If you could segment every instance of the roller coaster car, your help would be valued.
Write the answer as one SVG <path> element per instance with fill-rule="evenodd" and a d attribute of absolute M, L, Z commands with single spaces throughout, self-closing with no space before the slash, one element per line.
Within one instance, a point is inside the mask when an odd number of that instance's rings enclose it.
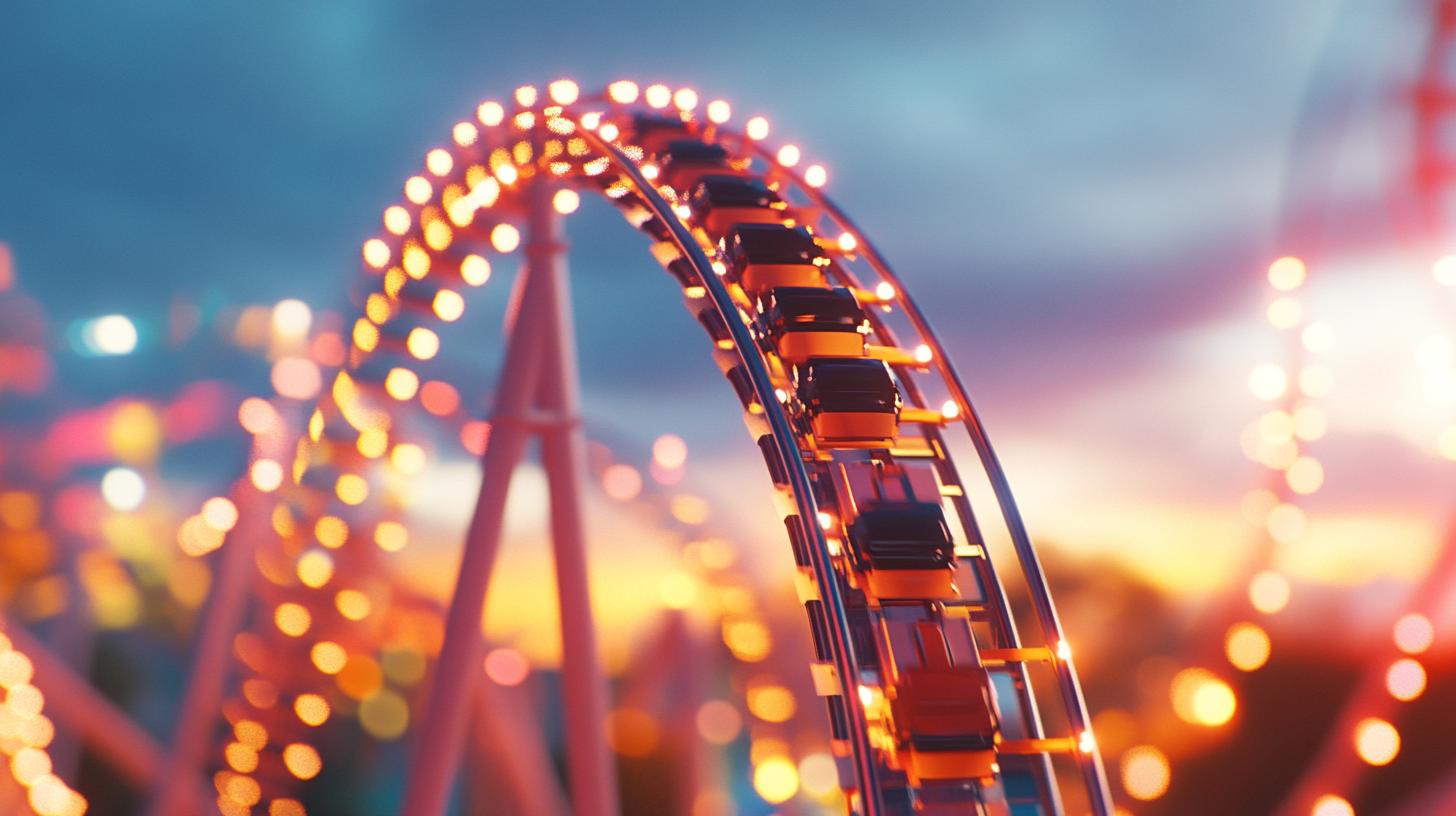
<path fill-rule="evenodd" d="M 786 362 L 801 363 L 811 357 L 864 357 L 865 336 L 869 329 L 868 319 L 851 292 L 844 288 L 796 287 L 776 287 L 760 297 L 757 305 L 762 328 L 779 356 Z"/>
<path fill-rule="evenodd" d="M 755 294 L 771 288 L 788 286 L 807 287 L 826 285 L 823 269 L 830 263 L 828 257 L 804 228 L 770 224 L 738 224 L 729 229 L 723 240 L 725 254 L 740 284 L 748 291 Z"/>
<path fill-rule="evenodd" d="M 889 447 L 897 437 L 901 398 L 885 363 L 875 359 L 812 358 L 794 368 L 797 395 L 803 409 L 803 415 L 819 444 L 834 447 Z"/>
<path fill-rule="evenodd" d="M 989 674 L 979 666 L 909 668 L 903 671 L 890 700 L 890 711 L 900 764 L 913 783 L 918 785 L 921 780 L 982 779 L 993 777 L 997 771 L 996 746 L 1000 739 L 999 716 Z"/>
<path fill-rule="evenodd" d="M 671 141 L 691 138 L 691 134 L 687 125 L 681 118 L 644 113 L 633 116 L 634 141 L 649 154 L 660 153 Z"/>
<path fill-rule="evenodd" d="M 781 224 L 785 216 L 787 204 L 760 179 L 720 174 L 702 175 L 693 186 L 688 198 L 693 213 L 712 235 L 721 235 L 736 223 L 756 223 Z"/>
<path fill-rule="evenodd" d="M 865 579 L 865 587 L 870 595 L 880 599 L 921 598 L 947 599 L 955 597 L 956 591 L 953 584 L 954 544 L 941 507 L 934 503 L 902 502 L 877 504 L 860 512 L 848 531 L 852 556 Z"/>
<path fill-rule="evenodd" d="M 722 146 L 691 139 L 681 139 L 670 142 L 665 149 L 658 154 L 658 162 L 660 170 L 659 181 L 672 187 L 685 196 L 688 190 L 702 177 L 709 174 L 734 175 L 736 171 L 730 163 L 727 151 Z"/>

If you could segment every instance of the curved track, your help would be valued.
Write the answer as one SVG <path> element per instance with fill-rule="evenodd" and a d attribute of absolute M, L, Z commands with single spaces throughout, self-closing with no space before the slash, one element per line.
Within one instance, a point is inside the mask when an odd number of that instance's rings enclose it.
<path fill-rule="evenodd" d="M 826 173 L 816 165 L 800 173 L 798 148 L 766 149 L 767 123 L 758 117 L 734 129 L 728 104 L 717 100 L 700 109 L 694 91 L 618 82 L 590 97 L 565 80 L 517 91 L 513 108 L 488 102 L 453 129 L 451 145 L 428 153 L 424 172 L 406 182 L 406 199 L 385 212 L 386 233 L 365 242 L 363 255 L 375 277 L 345 370 L 326 392 L 295 467 L 295 477 L 357 505 L 364 461 L 351 453 L 364 434 L 395 436 L 382 407 L 415 399 L 420 390 L 410 338 L 436 320 L 458 320 L 465 306 L 459 292 L 489 278 L 490 254 L 515 251 L 525 223 L 528 267 L 536 265 L 533 248 L 560 244 L 542 213 L 547 202 L 561 215 L 576 210 L 581 191 L 600 193 L 650 239 L 652 252 L 682 288 L 685 305 L 711 336 L 714 358 L 732 385 L 776 487 L 799 574 L 794 577 L 814 634 L 813 677 L 826 703 L 850 808 L 865 814 L 1111 814 L 1104 775 L 1071 658 L 1039 563 L 999 462 L 964 388 L 925 318 L 870 240 L 820 191 Z M 965 482 L 953 457 L 955 427 L 963 429 L 976 456 L 977 483 Z M 1029 601 L 1029 613 L 1014 610 L 997 570 L 1009 567 Z M 977 489 L 995 498 L 981 514 L 1000 522 L 986 537 L 970 499 Z M 993 566 L 990 539 L 1005 536 L 1015 557 Z M 410 808 L 425 772 L 415 767 L 405 808 Z M 334 555 L 347 559 L 353 536 Z"/>

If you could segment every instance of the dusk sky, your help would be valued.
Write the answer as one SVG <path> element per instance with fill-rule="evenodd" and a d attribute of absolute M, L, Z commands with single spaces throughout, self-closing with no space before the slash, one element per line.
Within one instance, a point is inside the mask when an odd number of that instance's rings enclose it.
<path fill-rule="evenodd" d="M 1422 406 L 1414 348 L 1444 316 L 1428 295 L 1427 256 L 1390 250 L 1397 228 L 1383 206 L 1402 192 L 1408 144 L 1402 94 L 1424 36 L 1407 15 L 1315 2 L 1200 5 L 957 3 L 848 12 L 835 5 L 748 3 L 711 11 L 688 4 L 504 6 L 464 3 L 237 6 L 151 2 L 78 8 L 30 4 L 7 9 L 0 30 L 0 180 L 0 239 L 12 245 L 22 282 L 63 326 L 75 319 L 118 310 L 159 325 L 171 300 L 270 302 L 289 296 L 345 312 L 359 248 L 420 158 L 481 100 L 566 74 L 591 87 L 622 76 L 686 83 L 772 120 L 775 140 L 793 141 L 830 170 L 830 192 L 887 253 L 946 340 L 997 440 L 1036 532 L 1074 552 L 1120 558 L 1175 586 L 1202 585 L 1233 565 L 1252 530 L 1238 517 L 1238 499 L 1260 476 L 1239 450 L 1239 432 L 1263 410 L 1244 385 L 1250 368 L 1286 353 L 1265 320 L 1264 267 L 1281 253 L 1313 253 L 1309 309 L 1342 339 L 1329 364 L 1339 383 L 1326 442 L 1327 488 L 1313 504 L 1350 523 L 1285 554 L 1296 574 L 1343 581 L 1386 575 L 1408 580 L 1428 559 L 1447 499 L 1431 441 L 1451 406 Z M 645 248 L 599 206 L 573 224 L 575 286 L 590 426 L 598 436 L 640 447 L 665 430 L 687 437 L 697 460 L 750 472 L 755 454 L 742 438 L 730 396 Z M 101 363 L 117 370 L 80 387 L 98 401 L 123 384 L 174 390 L 177 373 L 139 356 Z M 493 370 L 504 289 L 480 295 L 479 320 L 458 334 Z M 1389 546 L 1378 561 L 1360 553 L 1371 535 Z M 1370 321 L 1395 310 L 1407 317 L 1396 327 Z"/>

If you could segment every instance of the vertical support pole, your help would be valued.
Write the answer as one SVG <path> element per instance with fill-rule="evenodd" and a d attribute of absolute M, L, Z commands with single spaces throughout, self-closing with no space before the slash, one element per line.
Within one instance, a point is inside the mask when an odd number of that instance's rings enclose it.
<path fill-rule="evenodd" d="M 267 498 L 245 480 L 233 494 L 240 509 L 240 523 L 229 535 L 220 553 L 213 593 L 194 641 L 195 656 L 190 676 L 170 743 L 170 751 L 164 772 L 159 776 L 146 812 L 152 816 L 181 816 L 195 806 L 194 793 L 201 779 L 206 756 L 213 743 L 234 636 L 242 622 L 254 567 L 253 556 L 257 538 L 265 534 L 267 514 L 259 506 Z"/>
<path fill-rule="evenodd" d="M 471 812 L 501 812 L 529 816 L 567 816 L 569 809 L 542 733 L 531 720 L 533 705 L 531 689 L 525 687 L 505 688 L 487 680 L 477 684 L 471 743 L 476 756 L 492 770 L 498 784 L 504 787 L 502 801 L 493 801 L 490 806 L 478 803 Z"/>
<path fill-rule="evenodd" d="M 614 759 L 608 747 L 605 730 L 607 690 L 597 653 L 586 560 L 581 482 L 586 470 L 585 443 L 579 417 L 580 401 L 571 310 L 560 215 L 555 212 L 551 198 L 555 187 L 540 179 L 529 190 L 526 253 L 529 265 L 549 282 L 551 296 L 544 305 L 551 310 L 543 344 L 545 377 L 539 382 L 538 406 L 552 419 L 542 432 L 542 457 L 550 491 L 551 527 L 558 590 L 562 647 L 562 675 L 571 798 L 576 816 L 617 816 L 619 806 Z"/>
<path fill-rule="evenodd" d="M 551 279 L 528 254 L 519 312 L 508 339 L 504 365 L 491 414 L 491 428 L 482 460 L 482 484 L 467 533 L 457 581 L 445 624 L 444 640 L 407 777 L 402 813 L 406 816 L 442 816 L 448 806 L 463 746 L 475 684 L 482 672 L 483 649 L 481 622 L 487 588 L 501 540 L 504 510 L 512 474 L 522 456 L 530 434 L 528 415 L 537 389 L 544 330 L 542 319 L 550 316 Z"/>

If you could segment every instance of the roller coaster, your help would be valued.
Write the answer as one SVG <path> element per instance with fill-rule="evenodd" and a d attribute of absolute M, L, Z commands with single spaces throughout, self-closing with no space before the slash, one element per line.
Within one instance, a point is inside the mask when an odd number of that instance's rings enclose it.
<path fill-rule="evenodd" d="M 825 703 L 849 808 L 858 814 L 1111 812 L 1110 799 L 1072 661 L 1043 573 L 1003 472 L 969 397 L 922 313 L 871 241 L 822 191 L 827 173 L 817 164 L 802 169 L 798 146 L 769 147 L 767 120 L 754 116 L 735 128 L 727 101 L 702 104 L 692 89 L 618 81 L 593 96 L 560 79 L 543 88 L 519 87 L 510 106 L 488 101 L 452 129 L 448 146 L 432 150 L 361 252 L 371 285 L 345 366 L 320 400 L 293 469 L 315 516 L 360 506 L 370 493 L 359 448 L 366 435 L 388 451 L 403 443 L 388 417 L 421 394 L 417 364 L 439 352 L 434 324 L 461 318 L 465 291 L 489 280 L 493 258 L 520 250 L 526 258 L 512 297 L 507 346 L 482 462 L 483 477 L 406 786 L 404 812 L 418 816 L 444 812 L 454 782 L 483 648 L 478 623 L 496 552 L 509 479 L 531 437 L 539 437 L 551 492 L 552 535 L 560 597 L 570 785 L 575 812 L 610 814 L 617 800 L 604 728 L 606 694 L 593 636 L 579 484 L 584 463 L 562 224 L 587 192 L 602 196 L 642 233 L 711 341 L 711 355 L 728 379 L 782 502 L 779 509 L 798 570 L 792 575 L 813 631 L 814 654 L 804 656 Z M 1002 523 L 1032 607 L 1019 615 L 1008 600 L 981 517 Z M 996 504 L 978 516 L 945 434 L 963 428 Z M 352 533 L 333 549 L 337 560 L 373 543 Z M 253 745 L 259 753 L 286 752 L 290 746 Z"/>

